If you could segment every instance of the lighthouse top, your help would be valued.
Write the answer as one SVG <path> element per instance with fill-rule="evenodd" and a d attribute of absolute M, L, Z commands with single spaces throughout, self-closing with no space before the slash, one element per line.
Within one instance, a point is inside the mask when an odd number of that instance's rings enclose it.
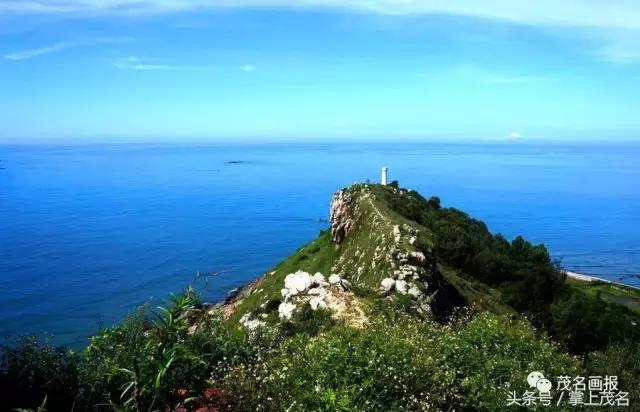
<path fill-rule="evenodd" d="M 381 184 L 383 185 L 387 185 L 388 183 L 388 168 L 386 167 L 382 167 L 381 170 Z"/>

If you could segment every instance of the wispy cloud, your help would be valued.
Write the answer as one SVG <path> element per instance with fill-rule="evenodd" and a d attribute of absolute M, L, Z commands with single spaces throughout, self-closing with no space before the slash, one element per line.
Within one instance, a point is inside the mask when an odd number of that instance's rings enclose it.
<path fill-rule="evenodd" d="M 38 56 L 60 52 L 69 49 L 78 47 L 98 44 L 123 42 L 130 40 L 126 38 L 88 38 L 79 40 L 63 42 L 41 47 L 12 52 L 4 55 L 4 58 L 8 60 L 24 60 L 33 58 Z"/>
<path fill-rule="evenodd" d="M 10 60 L 23 60 L 32 58 L 40 55 L 49 54 L 61 51 L 76 46 L 76 43 L 59 43 L 43 47 L 25 50 L 10 53 L 4 55 L 4 58 Z"/>
<path fill-rule="evenodd" d="M 191 11 L 210 8 L 288 8 L 295 9 L 306 8 L 342 10 L 387 15 L 415 15 L 436 14 L 461 15 L 533 25 L 587 27 L 640 29 L 640 2 L 633 0 L 567 0 L 563 1 L 551 0 L 487 0 L 483 1 L 473 0 L 442 1 L 422 0 L 243 0 L 14 0 L 10 1 L 2 0 L 0 4 L 0 13 L 63 14 L 94 14 L 98 13 L 135 14 L 169 13 Z"/>
<path fill-rule="evenodd" d="M 509 133 L 508 136 L 511 139 L 520 139 L 522 137 L 520 132 L 518 131 L 513 131 Z"/>
<path fill-rule="evenodd" d="M 248 73 L 252 72 L 256 70 L 256 68 L 255 66 L 251 64 L 247 64 L 240 67 L 240 71 L 241 70 Z"/>
<path fill-rule="evenodd" d="M 110 62 L 113 66 L 119 69 L 128 70 L 151 71 L 183 71 L 204 70 L 209 69 L 209 67 L 203 66 L 192 66 L 157 63 L 151 60 L 134 56 L 132 56 L 125 58 Z"/>

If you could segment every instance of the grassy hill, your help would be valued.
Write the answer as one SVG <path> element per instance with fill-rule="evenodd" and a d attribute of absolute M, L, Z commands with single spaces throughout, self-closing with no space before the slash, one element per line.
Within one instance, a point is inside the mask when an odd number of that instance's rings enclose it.
<path fill-rule="evenodd" d="M 498 411 L 518 409 L 506 405 L 510 393 L 528 391 L 527 375 L 536 370 L 551 378 L 563 375 L 619 375 L 621 390 L 631 391 L 632 402 L 640 396 L 640 363 L 638 294 L 620 286 L 568 282 L 562 270 L 551 259 L 543 245 L 533 245 L 520 237 L 510 241 L 489 232 L 484 224 L 455 209 L 441 207 L 438 197 L 426 198 L 415 192 L 390 185 L 357 184 L 337 192 L 331 200 L 331 227 L 262 276 L 214 307 L 202 305 L 193 289 L 187 289 L 156 311 L 142 307 L 119 325 L 101 331 L 80 354 L 28 337 L 4 349 L 0 384 L 9 395 L 0 400 L 0 408 L 36 407 L 44 402 L 50 410 L 231 410 L 235 411 L 468 410 Z M 552 406 L 534 405 L 533 409 L 566 410 L 565 405 Z"/>
<path fill-rule="evenodd" d="M 546 330 L 572 352 L 582 353 L 638 335 L 640 293 L 632 289 L 608 284 L 581 284 L 567 281 L 564 273 L 552 260 L 543 245 L 533 245 L 519 237 L 510 242 L 499 235 L 491 234 L 484 224 L 455 209 L 441 207 L 438 198 L 425 199 L 418 193 L 393 186 L 358 184 L 339 191 L 332 199 L 332 228 L 282 262 L 244 293 L 249 295 L 235 301 L 232 319 L 236 320 L 250 312 L 264 312 L 264 306 L 275 312 L 282 299 L 280 293 L 286 276 L 299 270 L 311 273 L 336 274 L 348 280 L 367 304 L 380 297 L 378 291 L 384 278 L 397 280 L 400 272 L 413 273 L 407 284 L 419 286 L 422 297 L 413 301 L 414 306 L 427 305 L 438 320 L 446 319 L 456 307 L 465 306 L 477 312 L 486 310 L 498 314 L 520 313 L 528 317 L 534 325 Z"/>

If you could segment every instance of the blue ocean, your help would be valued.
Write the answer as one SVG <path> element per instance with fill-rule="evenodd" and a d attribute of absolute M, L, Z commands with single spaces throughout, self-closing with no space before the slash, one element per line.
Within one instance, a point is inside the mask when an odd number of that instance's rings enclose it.
<path fill-rule="evenodd" d="M 157 305 L 171 292 L 181 290 L 200 274 L 218 273 L 199 285 L 206 301 L 220 300 L 231 289 L 256 278 L 326 228 L 331 193 L 356 181 L 378 181 L 381 165 L 389 167 L 390 178 L 427 196 L 438 195 L 446 206 L 457 207 L 486 222 L 492 230 L 510 238 L 520 234 L 533 242 L 545 244 L 566 269 L 640 286 L 640 145 L 547 145 L 512 142 L 503 144 L 468 144 L 410 143 L 173 145 L 0 146 L 0 335 L 49 332 L 57 342 L 81 347 L 98 328 L 115 324 L 135 307 L 150 300 Z"/>

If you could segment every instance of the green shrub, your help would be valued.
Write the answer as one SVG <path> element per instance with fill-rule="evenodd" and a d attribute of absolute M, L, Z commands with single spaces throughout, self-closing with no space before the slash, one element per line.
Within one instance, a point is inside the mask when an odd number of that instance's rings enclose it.
<path fill-rule="evenodd" d="M 191 397 L 197 397 L 208 388 L 207 381 L 225 375 L 228 369 L 250 361 L 252 356 L 260 355 L 262 347 L 254 344 L 255 337 L 248 336 L 241 327 L 224 321 L 220 317 L 208 314 L 200 317 L 196 329 L 188 317 L 198 305 L 196 297 L 190 291 L 174 298 L 171 305 L 150 317 L 146 307 L 126 318 L 122 325 L 105 330 L 93 337 L 86 351 L 81 369 L 83 382 L 87 387 L 88 404 L 103 403 L 123 406 L 127 408 L 151 410 L 176 406 L 182 404 Z M 274 336 L 260 335 L 262 345 L 275 341 Z"/>
<path fill-rule="evenodd" d="M 469 321 L 446 326 L 420 320 L 390 306 L 386 315 L 373 319 L 365 330 L 339 325 L 311 340 L 305 335 L 297 335 L 288 340 L 269 357 L 251 365 L 241 365 L 215 385 L 223 387 L 228 396 L 230 410 L 327 410 L 447 410 L 451 409 L 496 411 L 505 409 L 508 390 L 526 390 L 526 376 L 535 369 L 552 375 L 571 374 L 578 370 L 578 360 L 562 353 L 545 337 L 540 335 L 525 321 L 517 321 L 491 314 L 481 315 Z"/>
<path fill-rule="evenodd" d="M 546 376 L 575 375 L 579 366 L 578 359 L 562 353 L 557 346 L 544 336 L 540 336 L 534 328 L 524 320 L 482 313 L 463 325 L 450 327 L 452 332 L 438 336 L 440 349 L 444 357 L 443 363 L 456 370 L 464 377 L 455 383 L 459 388 L 461 398 L 460 402 L 465 408 L 490 411 L 506 409 L 506 395 L 508 391 L 524 392 L 528 387 L 526 380 L 528 374 L 533 371 L 542 371 Z"/>
<path fill-rule="evenodd" d="M 632 313 L 619 305 L 611 304 L 597 296 L 585 296 L 568 289 L 565 284 L 565 275 L 543 245 L 533 245 L 519 235 L 510 242 L 499 234 L 492 234 L 484 223 L 455 208 L 442 208 L 438 198 L 426 199 L 412 191 L 405 192 L 403 197 L 384 187 L 378 194 L 389 207 L 406 218 L 413 220 L 429 229 L 435 236 L 434 253 L 440 263 L 457 270 L 497 290 L 500 302 L 509 306 L 528 317 L 538 327 L 542 327 L 558 341 L 574 353 L 583 354 L 592 350 L 605 348 L 609 344 L 640 340 L 640 331 L 631 327 L 631 322 L 640 323 L 640 316 Z"/>
<path fill-rule="evenodd" d="M 51 410 L 71 410 L 79 387 L 77 369 L 79 358 L 75 353 L 66 348 L 53 345 L 49 339 L 40 339 L 31 335 L 19 338 L 2 346 L 2 360 L 0 364 L 0 387 L 3 394 L 0 398 L 0 410 L 7 410 L 18 407 L 36 409 L 42 405 L 46 397 L 46 405 Z"/>
<path fill-rule="evenodd" d="M 334 323 L 331 316 L 331 310 L 317 308 L 314 312 L 308 302 L 296 310 L 293 315 L 291 321 L 282 323 L 279 329 L 286 335 L 291 335 L 301 333 L 310 336 L 314 336 L 321 332 L 326 330 L 331 327 Z"/>
<path fill-rule="evenodd" d="M 587 357 L 583 376 L 600 376 L 604 378 L 605 375 L 614 376 L 618 377 L 618 389 L 621 391 L 629 392 L 630 405 L 637 407 L 636 403 L 640 401 L 640 343 L 636 343 L 614 344 L 601 351 L 592 353 Z M 610 410 L 620 410 L 619 406 Z"/>

